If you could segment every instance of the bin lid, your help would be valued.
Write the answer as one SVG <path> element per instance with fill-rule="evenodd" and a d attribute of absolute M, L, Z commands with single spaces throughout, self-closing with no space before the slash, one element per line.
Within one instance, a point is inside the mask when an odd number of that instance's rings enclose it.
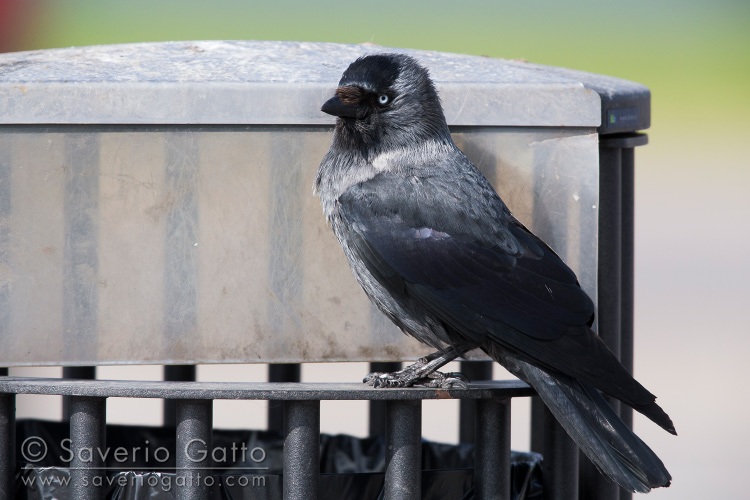
<path fill-rule="evenodd" d="M 371 44 L 350 45 L 327 43 L 263 41 L 185 41 L 76 47 L 0 54 L 0 124 L 202 124 L 333 125 L 333 118 L 320 112 L 320 106 L 331 95 L 347 65 L 364 53 L 393 52 L 411 54 L 429 69 L 438 87 L 449 125 L 488 126 L 599 127 L 600 132 L 639 130 L 649 127 L 649 90 L 644 86 L 616 78 L 510 60 L 458 54 L 381 47 Z"/>

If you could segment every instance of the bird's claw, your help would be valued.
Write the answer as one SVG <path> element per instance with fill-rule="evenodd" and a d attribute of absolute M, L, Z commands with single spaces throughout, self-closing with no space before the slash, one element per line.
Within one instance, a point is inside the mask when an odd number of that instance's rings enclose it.
<path fill-rule="evenodd" d="M 375 388 L 398 388 L 409 387 L 413 384 L 415 379 L 405 376 L 401 372 L 387 373 L 376 372 L 370 374 L 362 380 L 363 382 Z"/>
<path fill-rule="evenodd" d="M 364 383 L 375 388 L 403 388 L 415 386 L 419 386 L 431 388 L 452 389 L 459 388 L 464 389 L 468 388 L 469 379 L 459 372 L 444 373 L 436 371 L 431 373 L 424 377 L 421 377 L 412 372 L 402 371 L 392 373 L 376 372 L 370 374 L 363 379 Z"/>
<path fill-rule="evenodd" d="M 459 388 L 462 389 L 468 389 L 469 378 L 458 372 L 441 373 L 443 372 L 432 372 L 427 378 L 420 380 L 419 385 L 432 388 L 451 389 Z"/>

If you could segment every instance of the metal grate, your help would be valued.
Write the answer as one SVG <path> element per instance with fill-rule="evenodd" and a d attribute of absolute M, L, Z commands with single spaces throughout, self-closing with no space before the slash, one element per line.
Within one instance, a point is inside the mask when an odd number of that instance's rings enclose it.
<path fill-rule="evenodd" d="M 161 398 L 173 401 L 176 407 L 176 437 L 177 477 L 184 477 L 184 485 L 176 489 L 178 499 L 202 500 L 210 498 L 206 485 L 192 480 L 191 474 L 202 473 L 212 465 L 207 460 L 197 462 L 178 452 L 193 440 L 201 440 L 211 446 L 212 422 L 212 402 L 216 399 L 236 399 L 282 401 L 284 428 L 283 473 L 283 499 L 318 499 L 320 416 L 320 400 L 364 400 L 385 401 L 387 461 L 385 475 L 386 498 L 397 500 L 420 498 L 421 451 L 421 401 L 425 399 L 477 400 L 476 458 L 475 481 L 476 499 L 508 498 L 510 490 L 510 398 L 531 396 L 534 391 L 521 381 L 489 381 L 472 383 L 470 388 L 451 390 L 420 388 L 398 389 L 374 389 L 363 384 L 311 383 L 226 383 L 157 381 L 149 382 L 2 377 L 0 384 L 0 500 L 13 498 L 15 466 L 15 393 L 70 396 L 70 436 L 72 450 L 105 448 L 106 397 Z M 103 499 L 106 491 L 95 486 L 91 477 L 103 463 L 95 461 L 71 463 L 71 485 L 76 499 Z"/>

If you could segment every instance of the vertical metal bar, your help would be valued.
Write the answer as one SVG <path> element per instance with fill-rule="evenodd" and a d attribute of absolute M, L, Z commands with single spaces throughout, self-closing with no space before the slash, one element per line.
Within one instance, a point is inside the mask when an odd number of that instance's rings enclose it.
<path fill-rule="evenodd" d="M 16 488 L 15 481 L 15 394 L 0 394 L 0 500 L 11 500 L 16 497 L 15 492 Z"/>
<path fill-rule="evenodd" d="M 269 382 L 299 382 L 301 378 L 301 365 L 296 363 L 280 363 L 276 364 L 269 364 L 268 376 Z"/>
<path fill-rule="evenodd" d="M 280 363 L 278 364 L 268 364 L 268 382 L 301 382 L 301 365 L 294 363 Z M 271 400 L 268 403 L 268 431 L 284 432 L 284 414 L 282 402 Z"/>
<path fill-rule="evenodd" d="M 622 241 L 621 260 L 622 264 L 621 277 L 621 347 L 620 360 L 627 370 L 633 373 L 634 357 L 634 236 L 635 216 L 634 211 L 635 195 L 634 148 L 623 148 L 621 160 L 622 178 L 621 184 L 622 194 Z M 629 405 L 621 404 L 620 415 L 625 424 L 632 428 L 633 422 L 633 410 Z M 620 488 L 620 500 L 628 500 L 632 499 L 632 493 Z"/>
<path fill-rule="evenodd" d="M 71 379 L 92 380 L 96 378 L 96 366 L 71 366 L 69 367 L 63 367 L 62 374 L 63 378 Z M 63 396 L 62 401 L 62 409 L 63 421 L 69 420 L 71 415 L 71 396 Z"/>
<path fill-rule="evenodd" d="M 586 463 L 586 467 L 582 462 L 580 469 L 579 481 L 581 490 L 579 500 L 618 500 L 620 494 L 623 490 L 599 472 L 582 452 L 579 459 Z"/>
<path fill-rule="evenodd" d="M 385 412 L 386 402 L 379 400 L 369 400 L 369 436 L 385 436 Z M 370 372 L 386 372 L 391 373 L 402 369 L 402 362 L 372 362 L 370 365 Z"/>
<path fill-rule="evenodd" d="M 530 450 L 537 453 L 544 454 L 544 434 L 545 426 L 544 422 L 546 407 L 545 405 L 539 396 L 531 396 L 531 409 Z"/>
<path fill-rule="evenodd" d="M 92 380 L 96 378 L 96 366 L 69 366 L 67 367 L 63 367 L 63 378 L 76 379 L 88 380 Z"/>
<path fill-rule="evenodd" d="M 622 229 L 622 194 L 621 183 L 622 175 L 621 152 L 620 148 L 600 147 L 600 189 L 599 212 L 598 292 L 598 333 L 619 359 L 620 353 L 621 311 Z"/>
<path fill-rule="evenodd" d="M 477 401 L 476 410 L 476 431 L 474 469 L 475 496 L 477 500 L 510 500 L 510 492 L 510 400 L 487 399 Z"/>
<path fill-rule="evenodd" d="M 634 227 L 635 223 L 634 208 L 634 148 L 622 148 L 621 169 L 622 174 L 621 189 L 622 230 L 621 243 L 622 247 L 621 254 L 621 345 L 620 359 L 623 365 L 632 373 L 634 360 Z M 632 409 L 624 404 L 620 414 L 627 425 L 632 426 Z"/>
<path fill-rule="evenodd" d="M 459 405 L 459 442 L 464 443 L 473 443 L 475 440 L 475 424 L 478 401 L 473 399 L 461 399 Z M 488 380 L 492 380 L 492 375 L 493 361 L 462 361 L 460 367 L 461 373 L 471 381 Z"/>
<path fill-rule="evenodd" d="M 283 500 L 317 500 L 319 496 L 320 452 L 320 401 L 285 401 L 283 404 L 285 433 L 283 451 Z"/>
<path fill-rule="evenodd" d="M 71 472 L 71 498 L 83 500 L 91 500 L 104 499 L 106 492 L 106 476 L 105 463 L 102 456 L 106 449 L 106 399 L 97 397 L 72 396 L 70 400 L 70 432 L 72 460 L 70 464 Z"/>
<path fill-rule="evenodd" d="M 385 494 L 385 500 L 412 500 L 421 498 L 421 400 L 386 401 L 386 465 L 384 490 Z"/>
<path fill-rule="evenodd" d="M 543 457 L 543 475 L 545 498 L 549 500 L 578 500 L 578 466 L 579 452 L 577 446 L 560 425 L 549 410 L 545 408 L 544 418 L 545 424 L 544 434 L 545 438 Z"/>
<path fill-rule="evenodd" d="M 175 491 L 177 500 L 208 500 L 210 496 L 210 488 L 213 484 L 212 467 L 212 400 L 178 400 L 176 406 L 177 427 L 176 432 L 176 466 Z"/>
<path fill-rule="evenodd" d="M 600 143 L 599 153 L 600 159 L 599 236 L 598 267 L 598 333 L 619 360 L 621 350 L 621 313 L 622 231 L 622 172 L 621 149 L 614 144 L 608 146 L 605 138 Z M 581 455 L 580 474 L 581 498 L 589 498 L 601 500 L 613 500 L 619 497 L 618 487 L 602 475 L 588 459 Z M 607 398 L 614 410 L 619 413 L 619 401 Z"/>
<path fill-rule="evenodd" d="M 165 365 L 163 379 L 166 381 L 196 381 L 196 365 Z M 176 400 L 169 399 L 165 399 L 163 410 L 163 425 L 166 427 L 176 427 L 177 423 L 176 412 Z"/>
<path fill-rule="evenodd" d="M 635 222 L 634 209 L 634 181 L 634 148 L 622 148 L 622 260 L 621 283 L 621 363 L 633 374 L 634 354 L 634 226 Z M 633 409 L 627 405 L 621 404 L 620 415 L 625 424 L 632 428 L 633 422 Z M 629 500 L 633 497 L 631 492 L 620 489 L 620 500 Z"/>

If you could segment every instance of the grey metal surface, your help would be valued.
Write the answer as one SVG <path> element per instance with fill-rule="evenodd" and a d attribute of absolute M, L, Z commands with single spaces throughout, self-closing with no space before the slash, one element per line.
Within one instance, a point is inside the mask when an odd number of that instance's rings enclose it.
<path fill-rule="evenodd" d="M 579 81 L 587 88 L 597 93 L 601 101 L 601 124 L 598 128 L 598 132 L 603 135 L 644 130 L 650 127 L 650 92 L 648 88 L 637 83 L 608 76 L 579 71 L 566 68 L 552 67 L 534 64 L 527 64 L 526 68 L 530 70 L 534 69 L 540 72 Z"/>
<path fill-rule="evenodd" d="M 283 402 L 284 414 L 283 478 L 283 500 L 317 500 L 320 494 L 319 489 L 320 463 L 320 401 L 287 401 Z"/>
<path fill-rule="evenodd" d="M 70 463 L 71 479 L 71 498 L 86 500 L 104 500 L 107 489 L 105 463 L 100 452 L 106 449 L 106 399 L 101 397 L 73 396 L 70 403 L 70 452 L 73 458 Z"/>
<path fill-rule="evenodd" d="M 98 135 L 80 132 L 65 135 L 62 163 L 70 174 L 66 176 L 63 191 L 63 207 L 65 240 L 61 250 L 63 256 L 62 279 L 63 317 L 62 322 L 64 358 L 95 359 L 99 317 L 97 307 L 99 303 L 98 297 L 101 287 L 90 287 L 92 277 L 99 276 L 97 247 L 91 243 L 97 240 L 101 220 L 98 215 L 102 198 L 99 194 L 100 145 Z"/>
<path fill-rule="evenodd" d="M 511 491 L 510 476 L 511 462 L 510 455 L 511 423 L 510 400 L 488 399 L 477 401 L 474 470 L 475 495 L 477 500 L 509 500 Z"/>
<path fill-rule="evenodd" d="M 0 127 L 0 165 L 5 165 L 11 197 L 0 224 L 0 293 L 0 366 L 152 363 L 159 364 L 331 361 L 391 361 L 415 359 L 429 350 L 403 334 L 373 308 L 357 284 L 311 190 L 316 168 L 332 140 L 329 127 L 218 126 L 214 127 L 91 127 L 50 127 Z M 598 177 L 598 144 L 594 129 L 454 127 L 454 138 L 494 185 L 519 219 L 549 243 L 576 271 L 584 288 L 596 297 Z M 81 151 L 81 167 L 70 167 L 79 159 L 69 151 Z M 96 144 L 96 155 L 83 146 Z"/>
<path fill-rule="evenodd" d="M 384 491 L 384 499 L 389 500 L 412 500 L 421 498 L 421 480 L 422 474 L 421 443 L 422 405 L 419 401 L 387 401 L 386 406 L 386 463 Z"/>
<path fill-rule="evenodd" d="M 308 400 L 392 400 L 509 398 L 529 396 L 535 393 L 526 383 L 516 380 L 476 382 L 469 384 L 469 389 L 436 389 L 417 387 L 402 389 L 376 389 L 361 383 L 274 383 L 200 382 L 129 381 L 117 380 L 72 380 L 10 376 L 0 378 L 0 394 L 33 394 L 70 395 L 96 397 L 121 397 L 189 399 Z"/>
<path fill-rule="evenodd" d="M 319 112 L 319 108 L 335 87 L 344 69 L 355 59 L 363 54 L 387 51 L 412 54 L 429 68 L 440 91 L 449 125 L 549 126 L 596 127 L 600 125 L 601 108 L 599 94 L 584 87 L 578 72 L 559 73 L 522 62 L 474 56 L 382 47 L 370 44 L 348 45 L 325 43 L 258 41 L 187 41 L 82 47 L 0 54 L 0 123 L 115 124 L 333 124 L 332 118 Z M 605 81 L 616 91 L 636 84 L 611 78 Z"/>
<path fill-rule="evenodd" d="M 197 400 L 189 399 L 187 400 L 178 400 L 176 404 L 176 417 L 177 421 L 175 458 L 176 468 L 175 491 L 177 500 L 209 500 L 213 482 L 212 473 L 212 461 L 213 401 L 203 399 Z"/>
<path fill-rule="evenodd" d="M 199 182 L 199 147 L 192 131 L 168 131 L 163 135 L 164 145 L 162 170 L 164 192 L 174 194 L 170 201 L 170 209 L 163 214 L 163 254 L 158 255 L 163 261 L 163 293 L 159 294 L 163 304 L 160 312 L 163 341 L 175 352 L 192 353 L 200 339 L 198 324 L 199 268 L 199 255 L 194 250 L 194 244 L 198 241 L 197 232 L 199 228 L 200 198 L 195 188 Z"/>
<path fill-rule="evenodd" d="M 0 55 L 0 122 L 0 168 L 0 188 L 9 193 L 0 204 L 0 332 L 0 366 L 147 363 L 177 364 L 230 362 L 389 361 L 416 359 L 428 350 L 403 335 L 373 308 L 354 281 L 310 191 L 316 166 L 329 144 L 332 119 L 318 110 L 349 62 L 361 53 L 386 50 L 382 47 L 286 42 L 178 42 L 78 48 Z M 600 99 L 570 72 L 513 61 L 408 50 L 430 68 L 437 82 L 456 141 L 492 182 L 519 219 L 547 241 L 578 273 L 582 286 L 595 297 L 598 199 L 597 134 Z M 608 92 L 639 93 L 640 85 L 584 73 L 580 76 Z M 22 123 L 91 124 L 87 126 L 26 126 Z M 150 126 L 103 126 L 130 123 Z M 206 125 L 242 123 L 257 126 Z"/>
<path fill-rule="evenodd" d="M 0 500 L 13 500 L 15 497 L 15 462 L 16 448 L 15 431 L 16 427 L 15 410 L 15 395 L 11 394 L 0 394 Z"/>

